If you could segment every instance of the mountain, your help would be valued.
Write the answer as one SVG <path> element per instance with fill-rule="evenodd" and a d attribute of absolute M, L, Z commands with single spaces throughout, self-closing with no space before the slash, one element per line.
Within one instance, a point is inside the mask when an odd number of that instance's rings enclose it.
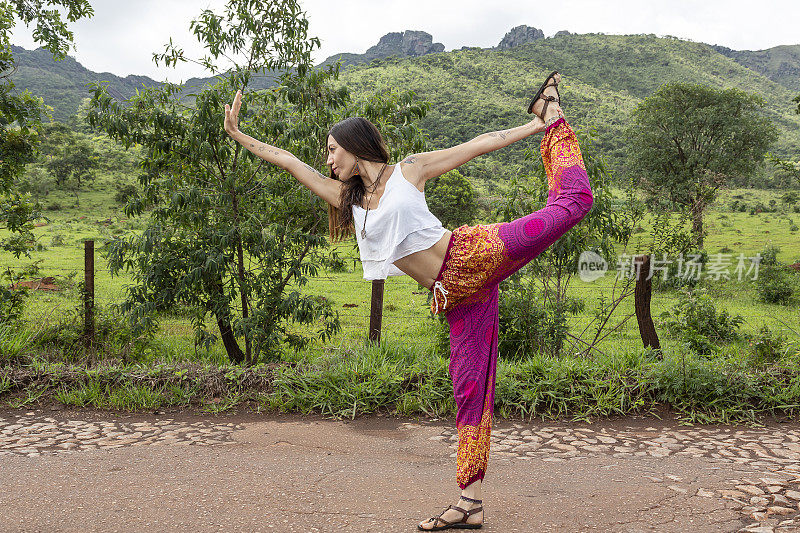
<path fill-rule="evenodd" d="M 89 97 L 88 84 L 100 81 L 109 81 L 111 94 L 118 99 L 126 99 L 135 94 L 136 89 L 144 84 L 149 86 L 158 83 L 145 76 L 130 76 L 122 78 L 110 73 L 96 73 L 85 68 L 73 58 L 69 56 L 59 61 L 54 60 L 51 53 L 42 48 L 30 51 L 17 46 L 11 46 L 15 57 L 16 69 L 11 76 L 18 89 L 28 89 L 34 94 L 43 98 L 45 103 L 53 107 L 53 115 L 55 119 L 63 122 L 76 112 L 83 98 Z"/>
<path fill-rule="evenodd" d="M 76 112 L 83 99 L 90 96 L 90 83 L 108 82 L 110 95 L 122 101 L 134 95 L 137 89 L 161 85 L 161 83 L 146 76 L 128 76 L 123 78 L 107 72 L 97 73 L 87 69 L 70 56 L 56 62 L 50 53 L 42 48 L 30 51 L 18 46 L 11 46 L 17 66 L 12 78 L 19 89 L 28 89 L 34 94 L 43 98 L 44 102 L 53 108 L 53 118 L 64 123 Z M 356 65 L 390 57 L 415 57 L 444 51 L 444 44 L 434 43 L 430 34 L 420 31 L 408 31 L 385 34 L 374 47 L 369 48 L 365 54 L 338 54 L 328 58 L 318 66 L 322 67 L 340 61 L 345 65 Z M 274 85 L 275 76 L 270 72 L 254 78 L 252 85 L 254 89 L 263 89 Z M 196 88 L 213 82 L 213 78 L 191 78 L 184 83 L 187 87 Z"/>
<path fill-rule="evenodd" d="M 640 101 L 666 82 L 691 81 L 719 88 L 736 88 L 761 95 L 766 103 L 764 111 L 780 129 L 780 138 L 773 150 L 779 155 L 795 157 L 800 151 L 800 116 L 794 113 L 797 105 L 791 101 L 797 94 L 791 83 L 783 84 L 745 66 L 706 44 L 648 35 L 564 34 L 539 40 L 506 50 L 462 50 L 413 58 L 391 58 L 344 70 L 339 81 L 357 95 L 398 86 L 412 91 L 432 105 L 421 125 L 434 148 L 452 146 L 484 132 L 512 127 L 530 119 L 525 110 L 529 99 L 548 72 L 558 69 L 564 77 L 561 90 L 565 110 L 573 127 L 594 132 L 594 146 L 616 170 L 622 170 L 626 153 L 625 136 L 629 113 Z M 531 143 L 518 143 L 502 150 L 477 159 L 465 166 L 464 172 L 472 177 L 484 178 L 487 184 L 499 178 L 508 179 L 532 166 L 523 156 Z"/>
<path fill-rule="evenodd" d="M 91 83 L 107 82 L 110 94 L 119 100 L 125 100 L 131 97 L 141 88 L 160 85 L 162 83 L 146 76 L 130 75 L 123 78 L 107 72 L 97 73 L 87 69 L 70 56 L 58 61 L 54 60 L 51 53 L 42 48 L 30 51 L 20 47 L 11 45 L 17 67 L 11 76 L 18 89 L 28 89 L 35 95 L 43 98 L 45 104 L 53 108 L 52 117 L 58 121 L 65 122 L 76 113 L 83 99 L 91 96 Z M 213 78 L 193 78 L 186 81 L 185 85 L 190 88 L 201 87 L 210 82 Z"/>
<path fill-rule="evenodd" d="M 557 68 L 566 78 L 562 85 L 563 105 L 574 127 L 595 131 L 595 146 L 606 155 L 613 168 L 621 169 L 625 154 L 624 132 L 629 112 L 663 83 L 686 80 L 721 88 L 735 87 L 762 96 L 766 102 L 765 111 L 782 133 L 774 151 L 781 156 L 795 157 L 800 151 L 800 117 L 794 113 L 796 106 L 791 100 L 800 92 L 800 45 L 781 46 L 761 51 L 736 51 L 722 47 L 654 35 L 559 34 L 544 38 L 537 29 L 524 26 L 512 29 L 495 49 L 468 48 L 447 52 L 426 33 L 410 31 L 388 34 L 364 54 L 340 54 L 327 59 L 323 65 L 344 59 L 340 83 L 348 87 L 355 96 L 394 87 L 414 90 L 419 97 L 431 102 L 431 111 L 421 124 L 433 148 L 451 146 L 486 131 L 508 128 L 529 119 L 524 112 L 527 102 L 545 74 Z M 116 96 L 127 99 L 139 86 L 159 83 L 144 76 L 117 77 L 111 74 L 90 72 L 70 57 L 57 63 L 43 50 L 28 51 L 14 47 L 18 64 L 13 78 L 19 88 L 27 88 L 53 106 L 56 119 L 64 120 L 74 113 L 82 98 L 89 96 L 86 84 L 95 81 L 109 81 Z M 466 170 L 471 176 L 486 178 L 487 183 L 498 177 L 505 179 L 531 165 L 524 160 L 524 142 L 475 161 Z M 211 79 L 191 80 L 192 85 L 206 84 Z M 259 82 L 266 87 L 272 79 L 259 77 Z"/>

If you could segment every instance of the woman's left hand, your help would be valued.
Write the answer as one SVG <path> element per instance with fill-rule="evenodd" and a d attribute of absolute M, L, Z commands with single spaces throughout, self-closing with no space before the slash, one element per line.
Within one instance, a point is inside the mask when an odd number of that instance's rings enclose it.
<path fill-rule="evenodd" d="M 527 124 L 533 128 L 533 133 L 540 133 L 546 131 L 546 125 L 543 119 L 537 116 Z"/>

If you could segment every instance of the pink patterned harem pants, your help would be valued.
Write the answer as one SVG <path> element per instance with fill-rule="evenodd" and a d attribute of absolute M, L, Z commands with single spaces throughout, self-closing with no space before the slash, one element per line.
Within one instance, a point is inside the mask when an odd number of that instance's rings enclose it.
<path fill-rule="evenodd" d="M 490 443 L 498 346 L 499 317 L 498 284 L 538 255 L 587 215 L 593 203 L 593 196 L 576 136 L 567 123 L 562 118 L 549 127 L 541 143 L 541 152 L 548 179 L 548 199 L 545 207 L 513 222 L 460 227 L 453 232 L 442 268 L 433 287 L 432 312 L 444 312 L 450 328 L 451 353 L 449 366 L 457 408 L 457 425 L 459 440 L 457 458 L 457 482 L 462 489 L 484 477 L 487 466 Z"/>

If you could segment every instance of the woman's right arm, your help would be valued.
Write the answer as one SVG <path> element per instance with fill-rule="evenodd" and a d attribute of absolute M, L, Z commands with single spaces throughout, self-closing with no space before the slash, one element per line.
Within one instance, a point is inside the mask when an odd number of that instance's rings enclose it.
<path fill-rule="evenodd" d="M 291 174 L 300 182 L 321 198 L 335 207 L 340 207 L 340 196 L 342 185 L 340 181 L 328 178 L 310 166 L 302 162 L 290 152 L 257 140 L 241 132 L 238 128 L 238 115 L 241 105 L 241 91 L 237 91 L 232 107 L 226 104 L 225 109 L 225 130 L 231 138 L 243 145 L 246 149 L 258 157 L 287 171 Z"/>

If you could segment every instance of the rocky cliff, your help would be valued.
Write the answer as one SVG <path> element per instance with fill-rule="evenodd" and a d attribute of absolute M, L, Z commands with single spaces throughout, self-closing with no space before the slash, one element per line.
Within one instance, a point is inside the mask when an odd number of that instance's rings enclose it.
<path fill-rule="evenodd" d="M 504 37 L 499 44 L 497 48 L 501 50 L 505 50 L 525 44 L 545 37 L 543 31 L 536 28 L 524 25 L 520 25 L 511 29 Z"/>
<path fill-rule="evenodd" d="M 347 53 L 334 55 L 325 60 L 321 66 L 341 60 L 345 64 L 360 64 L 393 56 L 400 57 L 413 57 L 443 52 L 445 48 L 442 43 L 434 43 L 431 35 L 423 31 L 407 30 L 403 32 L 394 32 L 384 35 L 375 46 L 370 47 L 364 54 L 353 54 Z"/>
<path fill-rule="evenodd" d="M 431 53 L 436 53 L 443 52 L 445 48 L 443 44 L 439 43 L 433 43 L 432 36 L 426 32 L 408 30 L 404 32 L 395 32 L 386 34 L 380 39 L 378 44 L 368 49 L 365 55 L 371 59 L 388 57 L 393 55 L 398 56 L 419 56 Z"/>

